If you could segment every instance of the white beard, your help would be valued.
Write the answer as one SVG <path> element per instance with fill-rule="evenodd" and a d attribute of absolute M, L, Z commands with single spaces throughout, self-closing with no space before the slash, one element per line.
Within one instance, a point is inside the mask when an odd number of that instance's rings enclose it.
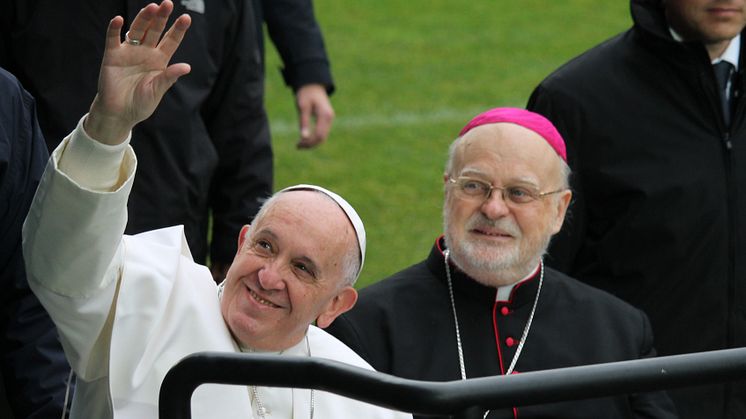
<path fill-rule="evenodd" d="M 517 225 L 509 219 L 489 220 L 479 213 L 469 219 L 463 231 L 467 232 L 475 227 L 484 226 L 501 229 L 515 238 L 517 242 L 511 246 L 497 246 L 474 239 L 467 238 L 459 241 L 454 240 L 449 225 L 449 214 L 444 210 L 444 226 L 446 247 L 450 250 L 451 258 L 455 265 L 472 278 L 485 285 L 495 287 L 511 284 L 519 281 L 535 269 L 548 246 L 551 235 L 547 235 L 541 242 L 527 242 Z"/>

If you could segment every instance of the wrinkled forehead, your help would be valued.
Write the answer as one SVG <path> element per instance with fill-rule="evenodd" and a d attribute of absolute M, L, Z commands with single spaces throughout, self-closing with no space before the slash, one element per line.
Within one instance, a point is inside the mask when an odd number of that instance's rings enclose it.
<path fill-rule="evenodd" d="M 262 239 L 269 239 L 278 253 L 286 254 L 293 258 L 307 258 L 320 267 L 336 265 L 341 256 L 356 250 L 355 233 L 344 212 L 335 202 L 321 194 L 311 191 L 294 191 L 276 195 L 269 201 L 257 217 L 250 230 L 252 242 Z"/>
<path fill-rule="evenodd" d="M 561 166 L 560 158 L 552 147 L 536 132 L 512 123 L 495 123 L 475 127 L 458 139 L 455 145 L 453 160 L 453 175 L 461 175 L 465 171 L 480 171 L 491 172 L 508 170 L 513 171 L 525 171 L 534 172 L 536 176 L 549 176 Z M 519 176 L 520 172 L 513 175 Z"/>
<path fill-rule="evenodd" d="M 366 231 L 362 220 L 350 203 L 341 196 L 330 190 L 317 185 L 307 184 L 300 184 L 287 187 L 278 192 L 275 196 L 292 191 L 314 191 L 322 194 L 326 197 L 334 201 L 344 213 L 349 222 L 354 230 L 357 246 L 359 263 L 357 275 L 359 275 L 364 265 L 366 250 Z"/>

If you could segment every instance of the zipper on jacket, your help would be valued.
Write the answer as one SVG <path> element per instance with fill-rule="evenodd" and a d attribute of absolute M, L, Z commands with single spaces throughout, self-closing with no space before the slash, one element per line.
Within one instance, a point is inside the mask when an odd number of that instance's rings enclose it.
<path fill-rule="evenodd" d="M 730 131 L 725 131 L 723 136 L 723 140 L 726 150 L 730 151 L 732 148 L 732 144 L 730 135 Z"/>
<path fill-rule="evenodd" d="M 727 211 L 727 231 L 729 232 L 728 243 L 728 265 L 726 273 L 727 277 L 727 294 L 726 305 L 727 309 L 726 326 L 726 348 L 732 347 L 734 340 L 734 334 L 732 328 L 734 323 L 735 301 L 735 277 L 736 239 L 734 214 L 737 212 L 737 207 L 735 193 L 736 193 L 734 167 L 731 138 L 729 129 L 724 132 L 723 140 L 725 145 L 724 162 L 726 187 Z"/>

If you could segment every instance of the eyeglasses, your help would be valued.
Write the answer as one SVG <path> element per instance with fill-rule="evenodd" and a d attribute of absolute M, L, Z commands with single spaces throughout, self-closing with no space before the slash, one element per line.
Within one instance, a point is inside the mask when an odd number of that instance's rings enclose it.
<path fill-rule="evenodd" d="M 519 204 L 526 204 L 532 202 L 549 195 L 558 193 L 567 190 L 564 188 L 547 192 L 538 192 L 526 187 L 515 186 L 501 187 L 494 186 L 490 183 L 480 180 L 467 177 L 460 177 L 456 179 L 449 177 L 449 182 L 455 184 L 463 195 L 468 198 L 484 200 L 489 199 L 493 190 L 500 190 L 503 201 Z"/>

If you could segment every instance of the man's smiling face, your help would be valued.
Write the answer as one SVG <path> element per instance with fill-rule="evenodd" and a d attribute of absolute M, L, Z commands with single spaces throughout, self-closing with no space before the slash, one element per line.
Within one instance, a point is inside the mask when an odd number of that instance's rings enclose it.
<path fill-rule="evenodd" d="M 353 306 L 358 294 L 345 282 L 346 262 L 351 251 L 357 257 L 357 244 L 354 229 L 339 206 L 332 200 L 319 192 L 309 191 L 284 192 L 271 201 L 265 211 L 258 216 L 253 225 L 244 227 L 239 238 L 239 250 L 228 272 L 221 302 L 222 314 L 235 339 L 243 346 L 261 350 L 276 351 L 287 349 L 301 341 L 309 325 L 318 319 L 319 326 L 324 327 L 340 314 Z"/>
<path fill-rule="evenodd" d="M 470 178 L 501 188 L 530 190 L 536 193 L 559 190 L 564 186 L 559 157 L 541 136 L 523 127 L 509 123 L 496 123 L 476 127 L 459 139 L 454 154 L 451 172 L 445 174 L 446 193 L 443 216 L 446 242 L 455 264 L 474 279 L 488 286 L 499 286 L 515 282 L 536 267 L 547 246 L 552 235 L 559 231 L 571 194 L 568 190 L 527 203 L 518 204 L 504 198 L 500 191 L 496 190 L 487 198 L 466 196 L 449 178 Z"/>

